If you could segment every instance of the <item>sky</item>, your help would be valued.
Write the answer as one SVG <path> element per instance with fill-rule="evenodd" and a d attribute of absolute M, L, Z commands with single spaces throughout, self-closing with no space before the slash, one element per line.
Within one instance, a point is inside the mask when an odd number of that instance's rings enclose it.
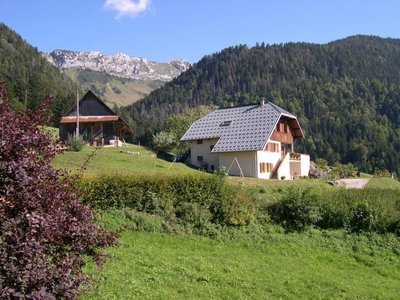
<path fill-rule="evenodd" d="M 258 43 L 274 44 L 278 43 L 295 42 L 325 43 L 357 34 L 377 35 L 383 37 L 400 38 L 400 0 L 202 0 L 0 0 L 0 21 L 14 30 L 33 46 L 42 51 L 51 51 L 58 49 L 81 51 L 98 51 L 108 54 L 125 53 L 129 55 L 143 57 L 151 61 L 166 62 L 173 59 L 185 59 L 193 63 L 197 62 L 205 55 L 209 55 L 231 46 L 246 44 L 251 47 Z"/>

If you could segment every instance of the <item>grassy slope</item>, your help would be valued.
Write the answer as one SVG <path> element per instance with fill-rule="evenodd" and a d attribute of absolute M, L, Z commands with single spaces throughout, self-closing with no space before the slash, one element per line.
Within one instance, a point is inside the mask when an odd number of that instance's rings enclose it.
<path fill-rule="evenodd" d="M 188 174 L 200 172 L 181 163 L 173 163 L 156 158 L 154 153 L 140 146 L 128 144 L 118 148 L 112 147 L 106 147 L 98 149 L 84 172 L 88 174 L 95 174 L 99 175 L 104 174 L 139 175 L 170 174 Z M 53 163 L 55 167 L 69 170 L 73 172 L 80 169 L 89 155 L 96 150 L 92 147 L 84 147 L 82 151 L 76 152 L 65 151 L 64 154 L 57 156 Z"/>
<path fill-rule="evenodd" d="M 261 242 L 244 240 L 217 241 L 201 237 L 191 237 L 142 233 L 129 231 L 122 234 L 120 246 L 108 250 L 114 258 L 106 262 L 101 273 L 91 266 L 87 273 L 98 276 L 94 282 L 95 287 L 80 298 L 85 299 L 216 299 L 315 298 L 372 298 L 395 299 L 400 295 L 400 263 L 395 238 L 380 238 L 389 245 L 393 242 L 393 249 L 370 245 L 367 237 L 347 236 L 340 232 L 322 232 L 316 231 L 305 234 L 272 234 L 269 240 Z"/>
<path fill-rule="evenodd" d="M 277 298 L 396 298 L 400 293 L 400 259 L 398 250 L 400 243 L 395 237 L 395 248 L 389 237 L 386 246 L 374 247 L 374 242 L 365 237 L 332 232 L 314 231 L 298 234 L 271 233 L 271 236 L 261 240 L 248 238 L 246 234 L 241 238 L 234 240 L 214 240 L 194 236 L 164 235 L 127 231 L 122 234 L 120 246 L 107 250 L 114 258 L 107 261 L 102 272 L 88 266 L 88 273 L 97 276 L 93 283 L 98 287 L 87 292 L 81 299 L 122 299 L 137 298 L 160 299 L 208 298 L 216 299 Z M 119 148 L 100 148 L 85 172 L 92 174 L 178 174 L 199 172 L 182 164 L 174 164 L 155 158 L 153 153 L 138 145 L 130 145 Z M 322 180 L 307 180 L 285 181 L 230 177 L 230 183 L 248 186 L 257 192 L 259 201 L 263 202 L 273 200 L 280 195 L 281 188 L 289 186 L 302 186 L 321 191 L 334 188 Z M 87 147 L 81 152 L 66 152 L 55 159 L 54 166 L 72 170 L 80 168 L 87 156 L 93 151 L 93 147 Z M 388 178 L 372 178 L 367 188 L 382 187 L 400 188 L 400 183 Z M 353 241 L 360 238 L 361 242 Z"/>
<path fill-rule="evenodd" d="M 77 69 L 67 69 L 63 72 L 74 81 L 78 83 L 85 92 L 90 89 L 94 86 L 97 91 L 103 91 L 98 96 L 101 98 L 112 108 L 114 104 L 121 106 L 126 106 L 132 104 L 148 95 L 155 89 L 161 87 L 164 83 L 160 81 L 148 81 L 150 82 L 120 78 L 113 76 L 108 76 L 104 75 L 104 81 L 100 81 L 95 78 L 86 82 L 78 82 L 78 76 L 81 70 Z M 101 72 L 92 72 L 96 74 L 101 74 Z M 118 93 L 114 92 L 118 90 L 120 91 Z"/>
<path fill-rule="evenodd" d="M 392 189 L 400 189 L 400 182 L 391 178 L 383 177 L 385 178 L 371 178 L 366 187 L 367 188 L 373 188 Z"/>

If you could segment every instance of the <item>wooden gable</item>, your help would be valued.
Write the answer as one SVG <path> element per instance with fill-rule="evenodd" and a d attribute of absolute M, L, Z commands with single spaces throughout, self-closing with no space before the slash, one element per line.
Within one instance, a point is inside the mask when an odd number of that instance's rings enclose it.
<path fill-rule="evenodd" d="M 282 116 L 278 122 L 276 127 L 273 132 L 270 140 L 279 141 L 285 144 L 293 144 L 295 139 L 297 138 L 301 138 L 303 137 L 303 133 L 301 129 L 297 120 L 298 119 L 287 118 L 289 117 Z"/>
<path fill-rule="evenodd" d="M 107 105 L 92 92 L 88 91 L 79 102 L 79 115 L 83 117 L 84 116 L 116 116 L 116 113 L 111 110 Z M 76 116 L 76 107 L 75 107 L 65 116 Z"/>

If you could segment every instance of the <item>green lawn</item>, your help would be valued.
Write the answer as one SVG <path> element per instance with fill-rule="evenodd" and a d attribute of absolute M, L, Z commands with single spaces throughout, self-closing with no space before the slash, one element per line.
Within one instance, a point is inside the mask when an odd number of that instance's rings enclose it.
<path fill-rule="evenodd" d="M 181 163 L 173 163 L 157 158 L 155 154 L 141 146 L 130 144 L 125 144 L 121 147 L 107 147 L 99 148 L 90 162 L 84 173 L 96 175 L 107 174 L 134 175 L 140 174 L 147 175 L 151 175 L 159 173 L 178 174 L 186 174 L 200 172 Z M 57 168 L 66 169 L 73 172 L 80 169 L 89 155 L 95 151 L 95 147 L 85 147 L 79 152 L 66 151 L 62 154 L 57 156 L 52 164 Z"/>
<path fill-rule="evenodd" d="M 87 269 L 87 273 L 94 276 L 92 289 L 79 299 L 270 299 L 315 299 L 343 298 L 352 299 L 398 299 L 400 295 L 400 265 L 399 240 L 391 236 L 363 236 L 351 235 L 340 232 L 326 232 L 314 230 L 307 233 L 295 234 L 273 233 L 262 241 L 244 239 L 234 240 L 214 240 L 202 237 L 169 235 L 128 231 L 122 234 L 120 246 L 108 250 L 113 257 L 105 263 L 101 272 L 91 265 Z"/>
<path fill-rule="evenodd" d="M 381 177 L 383 178 L 371 178 L 365 188 L 373 188 L 392 189 L 400 189 L 400 182 L 394 179 L 385 177 Z"/>

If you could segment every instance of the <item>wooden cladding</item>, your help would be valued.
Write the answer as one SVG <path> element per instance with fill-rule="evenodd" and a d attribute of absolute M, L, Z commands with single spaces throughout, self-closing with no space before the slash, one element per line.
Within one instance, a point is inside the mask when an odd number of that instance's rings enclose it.
<path fill-rule="evenodd" d="M 281 118 L 273 132 L 271 139 L 275 141 L 279 141 L 282 143 L 289 144 L 293 144 L 294 140 L 294 138 L 292 128 L 293 123 L 289 121 L 282 118 Z"/>
<path fill-rule="evenodd" d="M 288 133 L 289 129 L 289 128 L 288 124 L 281 122 L 280 121 L 277 125 L 276 130 L 277 132 L 284 133 Z"/>
<path fill-rule="evenodd" d="M 294 138 L 293 140 L 293 136 L 290 130 L 286 133 L 282 132 L 279 132 L 276 130 L 275 129 L 271 137 L 271 140 L 278 141 L 285 144 L 293 144 Z"/>

